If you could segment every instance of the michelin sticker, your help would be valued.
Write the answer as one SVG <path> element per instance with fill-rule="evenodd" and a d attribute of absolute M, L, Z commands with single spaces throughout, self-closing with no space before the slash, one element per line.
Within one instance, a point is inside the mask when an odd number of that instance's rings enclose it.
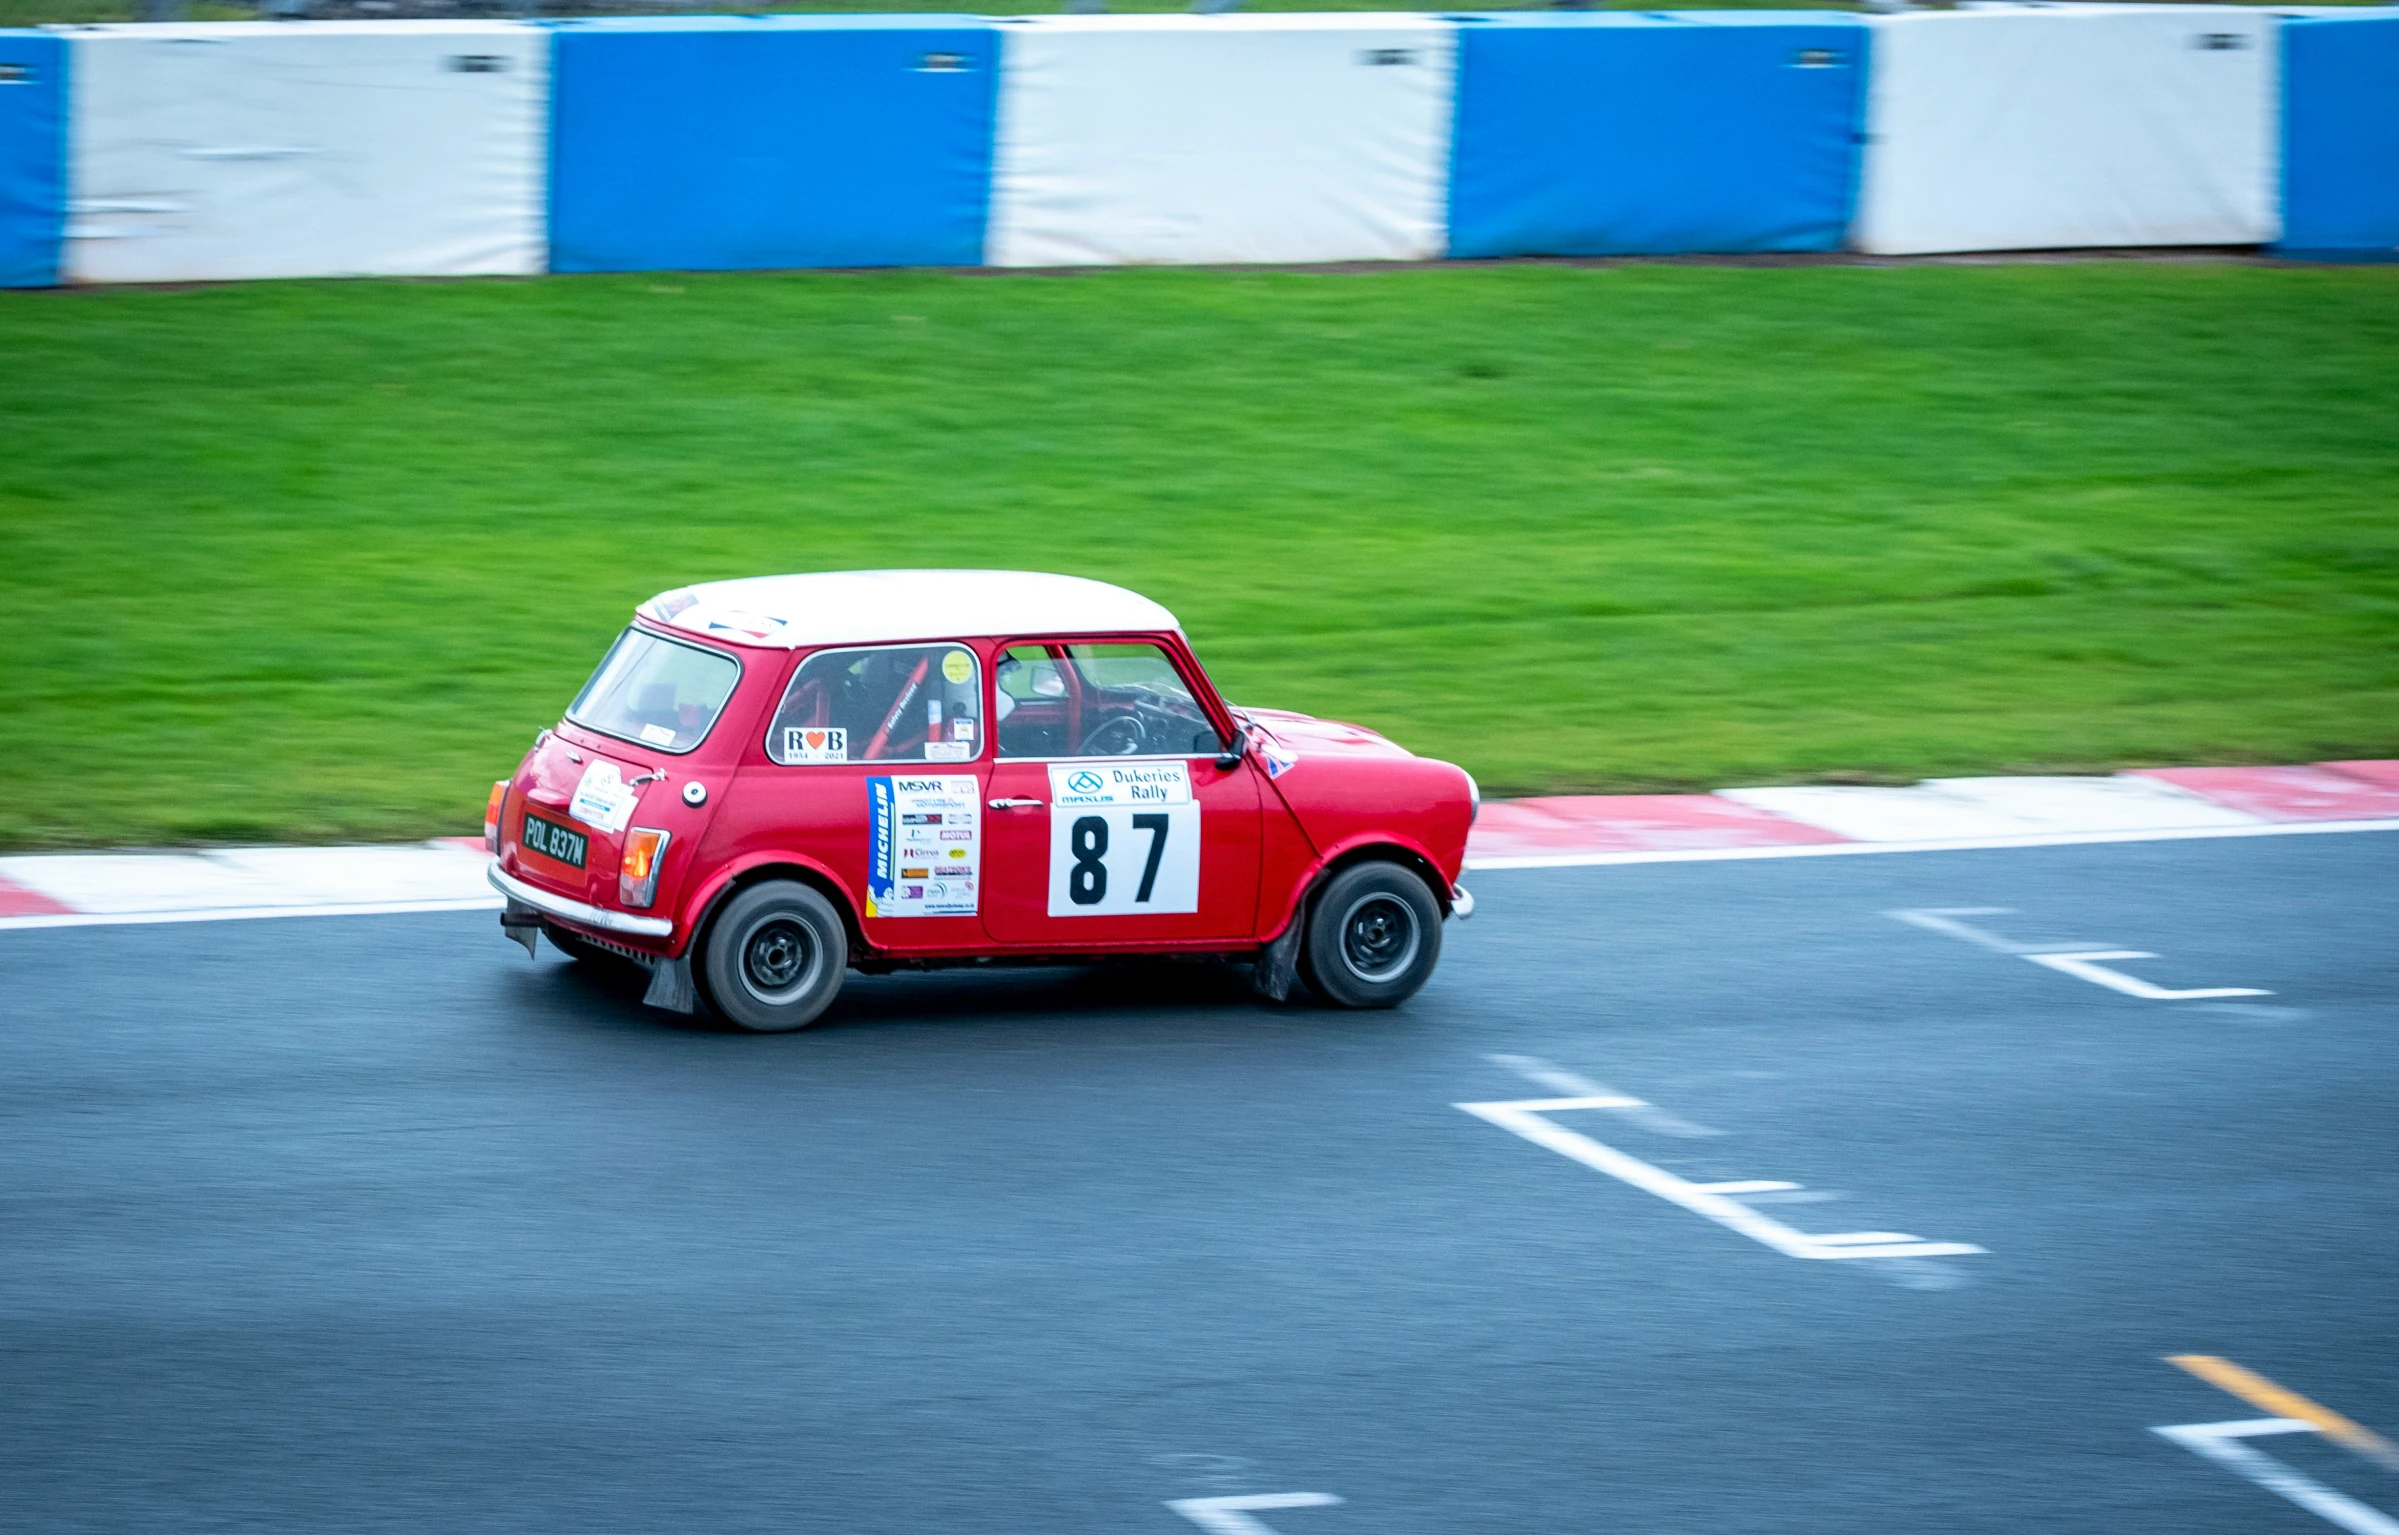
<path fill-rule="evenodd" d="M 980 874 L 979 779 L 973 775 L 879 776 L 866 777 L 869 806 L 870 863 L 866 916 L 874 918 L 976 915 Z"/>
<path fill-rule="evenodd" d="M 628 824 L 639 798 L 639 790 L 623 783 L 618 767 L 601 759 L 587 766 L 570 801 L 568 812 L 572 817 L 609 834 L 620 833 Z"/>
<path fill-rule="evenodd" d="M 1050 764 L 1050 844 L 1047 912 L 1053 917 L 1191 913 L 1198 911 L 1201 807 L 1193 800 L 1185 762 L 1170 760 Z"/>
<path fill-rule="evenodd" d="M 784 731 L 782 760 L 789 764 L 844 762 L 848 760 L 846 729 L 787 727 Z"/>

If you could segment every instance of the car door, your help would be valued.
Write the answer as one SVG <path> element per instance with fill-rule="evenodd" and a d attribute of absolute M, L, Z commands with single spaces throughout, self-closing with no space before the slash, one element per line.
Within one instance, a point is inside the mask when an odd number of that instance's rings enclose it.
<path fill-rule="evenodd" d="M 1174 648 L 1153 638 L 1098 642 L 1061 638 L 1010 643 L 995 655 L 992 736 L 998 752 L 986 804 L 984 924 L 993 941 L 1047 952 L 1250 939 L 1255 935 L 1262 790 L 1250 759 L 1217 766 L 1224 741 Z"/>

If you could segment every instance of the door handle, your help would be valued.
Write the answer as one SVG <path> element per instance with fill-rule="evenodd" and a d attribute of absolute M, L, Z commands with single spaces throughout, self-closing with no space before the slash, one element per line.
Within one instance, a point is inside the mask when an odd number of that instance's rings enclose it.
<path fill-rule="evenodd" d="M 1003 810 L 1041 806 L 1046 802 L 1035 798 L 994 798 L 987 801 L 988 808 L 995 810 Z"/>

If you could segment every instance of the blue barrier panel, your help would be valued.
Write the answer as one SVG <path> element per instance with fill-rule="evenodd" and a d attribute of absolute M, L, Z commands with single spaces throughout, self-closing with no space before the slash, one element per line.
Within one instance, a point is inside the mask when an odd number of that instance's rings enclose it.
<path fill-rule="evenodd" d="M 0 287 L 50 286 L 58 281 L 66 199 L 66 93 L 67 49 L 62 39 L 34 32 L 0 32 Z"/>
<path fill-rule="evenodd" d="M 2283 233 L 2276 247 L 2281 254 L 2355 260 L 2399 260 L 2399 15 L 2388 12 L 2354 17 L 2312 17 L 2283 23 Z"/>
<path fill-rule="evenodd" d="M 554 271 L 980 264 L 987 216 L 999 46 L 997 29 L 970 16 L 863 16 L 643 19 L 559 24 L 553 66 L 550 237 Z"/>
<path fill-rule="evenodd" d="M 1855 198 L 1869 31 L 1843 12 L 1677 12 L 1673 13 L 1493 13 L 1458 17 L 1460 73 L 1452 155 L 1449 252 L 1455 257 L 1834 250 L 1844 241 Z"/>

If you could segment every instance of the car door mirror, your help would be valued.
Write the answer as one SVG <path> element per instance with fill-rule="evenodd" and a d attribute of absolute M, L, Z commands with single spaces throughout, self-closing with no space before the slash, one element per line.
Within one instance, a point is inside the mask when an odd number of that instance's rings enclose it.
<path fill-rule="evenodd" d="M 1248 750 L 1248 742 L 1245 732 L 1233 742 L 1224 746 L 1215 759 L 1214 765 L 1221 772 L 1229 772 L 1239 767 Z"/>

